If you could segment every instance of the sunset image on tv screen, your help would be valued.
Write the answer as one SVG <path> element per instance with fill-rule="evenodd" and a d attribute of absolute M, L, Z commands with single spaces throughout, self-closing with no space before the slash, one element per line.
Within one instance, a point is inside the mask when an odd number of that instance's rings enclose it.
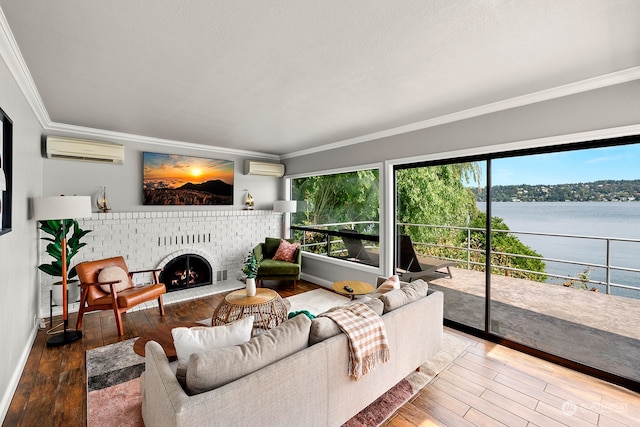
<path fill-rule="evenodd" d="M 202 158 L 179 155 L 143 152 L 143 179 L 144 205 L 233 205 L 234 161 Z"/>

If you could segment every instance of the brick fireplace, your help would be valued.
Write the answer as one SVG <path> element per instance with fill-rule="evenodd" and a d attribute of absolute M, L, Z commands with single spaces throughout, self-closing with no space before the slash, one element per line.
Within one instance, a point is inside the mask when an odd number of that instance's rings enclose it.
<path fill-rule="evenodd" d="M 88 260 L 93 260 L 121 255 L 125 257 L 129 269 L 133 271 L 151 268 L 163 268 L 175 258 L 188 254 L 197 255 L 197 259 L 206 261 L 210 268 L 210 283 L 203 286 L 215 286 L 217 282 L 239 279 L 244 258 L 250 249 L 267 237 L 281 236 L 282 214 L 269 210 L 223 210 L 207 211 L 118 212 L 112 213 L 94 213 L 91 218 L 79 220 L 81 228 L 93 230 L 83 239 L 87 244 L 73 260 L 73 264 Z M 54 279 L 38 270 L 41 286 L 40 317 L 49 316 L 49 288 Z M 39 239 L 39 264 L 50 259 L 45 250 L 45 242 Z M 134 282 L 140 284 L 150 281 L 150 276 L 135 275 Z M 70 312 L 76 312 L 79 304 L 69 304 Z M 54 315 L 61 313 L 61 307 L 54 307 Z"/>

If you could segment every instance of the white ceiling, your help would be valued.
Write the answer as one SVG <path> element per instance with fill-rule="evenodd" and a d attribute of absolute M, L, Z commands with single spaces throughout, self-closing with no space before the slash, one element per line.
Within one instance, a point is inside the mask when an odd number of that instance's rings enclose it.
<path fill-rule="evenodd" d="M 640 0 L 299 0 L 265 1 L 163 0 L 0 0 L 0 5 L 51 122 L 155 138 L 282 155 L 338 142 L 623 70 L 640 66 Z"/>

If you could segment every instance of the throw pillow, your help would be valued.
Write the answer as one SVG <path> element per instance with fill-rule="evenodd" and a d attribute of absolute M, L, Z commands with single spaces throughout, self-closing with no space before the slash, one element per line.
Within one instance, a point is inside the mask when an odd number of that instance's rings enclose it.
<path fill-rule="evenodd" d="M 299 243 L 291 243 L 283 239 L 282 239 L 278 248 L 272 260 L 278 260 L 290 262 L 295 262 L 295 255 L 297 250 L 299 246 Z"/>
<path fill-rule="evenodd" d="M 393 290 L 400 289 L 400 281 L 398 275 L 392 275 L 379 286 L 375 291 L 374 298 Z"/>
<path fill-rule="evenodd" d="M 193 328 L 181 327 L 172 329 L 172 334 L 178 360 L 176 375 L 180 382 L 184 383 L 188 364 L 191 354 L 218 348 L 229 347 L 244 343 L 251 339 L 254 317 L 249 316 L 222 326 L 206 327 L 191 327 Z"/>
<path fill-rule="evenodd" d="M 308 346 L 310 322 L 308 316 L 298 315 L 240 345 L 212 350 L 193 354 L 190 359 L 187 371 L 186 382 L 186 392 L 191 395 L 209 391 L 234 381 L 302 350 Z"/>
<path fill-rule="evenodd" d="M 400 287 L 399 289 L 388 292 L 380 296 L 380 300 L 384 303 L 384 313 L 394 310 L 414 301 L 427 295 L 428 291 L 428 283 L 421 279 L 406 284 Z"/>
<path fill-rule="evenodd" d="M 110 282 L 120 280 L 120 282 L 115 284 L 116 293 L 130 287 L 130 280 L 129 276 L 125 270 L 120 267 L 116 266 L 110 266 L 102 269 L 99 273 L 98 278 L 98 282 Z M 111 293 L 111 289 L 110 285 L 100 285 L 100 288 L 107 293 Z"/>

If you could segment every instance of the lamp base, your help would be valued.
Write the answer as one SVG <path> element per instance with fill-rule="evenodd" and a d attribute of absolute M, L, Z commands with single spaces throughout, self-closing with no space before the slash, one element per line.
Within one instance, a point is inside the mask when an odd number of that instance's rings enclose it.
<path fill-rule="evenodd" d="M 81 339 L 82 337 L 82 332 L 75 330 L 65 330 L 65 331 L 56 335 L 51 336 L 47 341 L 47 347 L 54 347 L 63 345 L 71 343 Z"/>

